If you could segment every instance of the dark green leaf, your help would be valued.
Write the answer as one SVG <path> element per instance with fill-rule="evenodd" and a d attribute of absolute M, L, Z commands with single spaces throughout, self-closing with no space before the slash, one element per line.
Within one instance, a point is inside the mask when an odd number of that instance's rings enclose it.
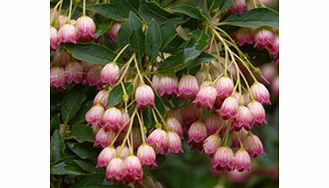
<path fill-rule="evenodd" d="M 71 134 L 69 138 L 72 138 L 76 140 L 80 143 L 85 142 L 93 142 L 94 140 L 94 136 L 93 129 L 91 127 L 84 124 L 78 124 L 73 126 Z"/>
<path fill-rule="evenodd" d="M 66 44 L 65 47 L 70 54 L 75 58 L 79 60 L 87 62 L 93 64 L 97 64 L 104 65 L 112 61 L 115 57 L 116 56 L 111 50 L 104 46 L 99 44 L 91 43 L 79 43 L 77 44 Z M 119 64 L 122 61 L 118 61 Z"/>
<path fill-rule="evenodd" d="M 75 163 L 82 169 L 89 173 L 94 173 L 95 175 L 95 173 L 99 174 L 103 174 L 104 170 L 102 169 L 98 169 L 96 168 L 96 164 L 88 160 L 74 160 Z"/>
<path fill-rule="evenodd" d="M 164 7 L 168 6 L 168 5 L 174 1 L 175 0 L 162 0 L 161 2 L 161 6 Z"/>
<path fill-rule="evenodd" d="M 163 46 L 163 48 L 167 46 L 177 35 L 176 30 L 177 25 L 185 22 L 184 21 L 184 20 L 180 18 L 172 18 L 174 19 L 169 19 L 165 22 L 160 25 L 160 29 L 162 34 L 163 42 L 162 48 Z"/>
<path fill-rule="evenodd" d="M 171 8 L 171 9 L 174 13 L 178 13 L 189 16 L 189 17 L 200 20 L 204 20 L 204 21 L 207 19 L 203 16 L 202 15 L 200 9 L 194 7 L 194 6 L 186 4 L 180 4 L 178 5 Z"/>
<path fill-rule="evenodd" d="M 61 134 L 60 134 L 58 130 L 56 130 L 51 138 L 50 147 L 50 159 L 51 163 L 54 163 L 58 161 L 64 157 L 65 155 L 64 151 L 65 149 L 65 144 Z"/>
<path fill-rule="evenodd" d="M 152 111 L 151 108 L 147 108 L 142 112 L 143 114 L 143 116 L 144 124 L 147 129 L 151 129 L 154 125 L 155 123 L 153 117 Z"/>
<path fill-rule="evenodd" d="M 71 150 L 72 151 L 82 159 L 89 159 L 96 162 L 98 154 L 100 153 L 100 150 L 95 148 L 93 148 L 91 144 L 83 143 L 67 143 L 67 145 Z"/>
<path fill-rule="evenodd" d="M 202 63 L 211 61 L 215 59 L 212 55 L 206 53 L 202 53 L 202 54 L 192 61 L 188 63 L 186 67 L 190 69 L 191 69 L 197 66 L 202 64 Z"/>
<path fill-rule="evenodd" d="M 131 31 L 129 25 L 129 23 L 128 22 L 124 22 L 121 27 L 119 31 L 118 30 L 117 39 L 118 43 L 121 48 L 122 48 L 128 44 L 129 43 L 129 39 L 131 35 Z"/>
<path fill-rule="evenodd" d="M 86 101 L 86 102 L 82 104 L 80 109 L 72 119 L 72 121 L 71 119 L 72 124 L 76 125 L 81 124 L 84 122 L 85 122 L 85 115 L 90 108 L 92 107 L 93 103 L 93 101 L 89 100 L 91 101 Z"/>
<path fill-rule="evenodd" d="M 184 55 L 183 53 L 179 53 L 181 54 L 171 56 L 164 61 L 164 62 L 160 64 L 158 72 L 161 74 L 166 74 L 164 75 L 173 74 L 175 72 L 184 68 Z"/>
<path fill-rule="evenodd" d="M 234 14 L 230 15 L 227 19 L 222 22 L 219 23 L 219 25 L 229 25 L 234 26 L 245 27 L 255 29 L 261 27 L 267 26 L 268 27 L 278 28 L 279 26 L 279 16 L 277 12 L 271 9 L 265 8 L 256 8 L 258 9 L 253 9 L 249 11 L 243 13 L 242 16 L 238 16 Z"/>
<path fill-rule="evenodd" d="M 145 37 L 142 28 L 142 23 L 141 21 L 135 13 L 131 12 L 130 12 L 128 21 L 131 32 L 130 39 L 129 37 L 130 44 L 133 50 L 137 53 L 137 57 L 141 57 L 144 51 L 144 47 L 145 41 L 144 42 Z"/>
<path fill-rule="evenodd" d="M 139 12 L 142 18 L 149 22 L 153 19 L 157 21 L 159 23 L 161 23 L 165 21 L 169 18 L 172 18 L 174 15 L 171 14 L 154 2 L 150 1 L 148 2 L 145 0 L 141 0 L 140 2 Z"/>
<path fill-rule="evenodd" d="M 217 8 L 222 11 L 225 11 L 231 7 L 233 3 L 233 0 L 211 0 L 208 2 L 209 8 L 210 10 L 214 9 L 218 9 Z"/>
<path fill-rule="evenodd" d="M 97 38 L 101 36 L 108 31 L 112 24 L 112 21 L 108 20 L 109 21 L 96 22 L 96 28 L 95 37 Z"/>
<path fill-rule="evenodd" d="M 66 95 L 63 100 L 62 104 L 61 111 L 62 118 L 65 123 L 68 123 L 72 118 L 79 110 L 81 106 L 81 105 L 86 99 L 85 88 L 82 86 L 78 86 L 71 88 L 71 89 Z"/>
<path fill-rule="evenodd" d="M 109 95 L 108 102 L 108 107 L 116 106 L 118 104 L 122 101 L 123 92 L 121 83 L 111 90 Z M 133 85 L 130 83 L 127 82 L 123 84 L 128 95 L 129 96 L 131 96 L 133 92 Z"/>
<path fill-rule="evenodd" d="M 165 118 L 167 113 L 166 108 L 165 110 L 164 104 L 160 96 L 156 95 L 155 98 L 155 106 L 158 110 L 161 115 L 161 116 Z"/>
<path fill-rule="evenodd" d="M 113 183 L 109 181 L 105 181 L 104 178 L 105 175 L 103 174 L 92 174 L 94 175 L 89 175 L 82 178 L 77 181 L 71 188 L 110 188 L 108 187 L 115 188 L 123 188 L 127 186 L 121 185 L 113 185 Z"/>
<path fill-rule="evenodd" d="M 152 19 L 153 20 L 149 23 L 146 35 L 145 43 L 145 47 L 146 53 L 151 61 L 155 59 L 157 56 L 159 51 L 160 51 L 162 44 L 162 37 L 160 29 L 156 21 Z"/>
<path fill-rule="evenodd" d="M 74 163 L 74 159 L 78 159 L 74 156 L 70 156 L 63 159 L 55 164 L 52 165 L 50 169 L 50 173 L 53 175 L 85 175 L 86 173 L 78 166 Z"/>
<path fill-rule="evenodd" d="M 60 125 L 60 114 L 55 115 L 51 120 L 50 123 L 51 136 L 53 134 L 55 130 L 59 129 Z"/>

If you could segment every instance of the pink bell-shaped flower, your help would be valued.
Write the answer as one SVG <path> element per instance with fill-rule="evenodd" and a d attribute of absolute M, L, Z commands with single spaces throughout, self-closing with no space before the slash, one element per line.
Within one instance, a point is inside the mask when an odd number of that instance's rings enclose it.
<path fill-rule="evenodd" d="M 142 165 L 146 167 L 153 168 L 157 166 L 156 161 L 156 154 L 153 148 L 149 145 L 145 143 L 141 145 L 138 148 L 137 152 L 137 156 L 141 162 Z"/>

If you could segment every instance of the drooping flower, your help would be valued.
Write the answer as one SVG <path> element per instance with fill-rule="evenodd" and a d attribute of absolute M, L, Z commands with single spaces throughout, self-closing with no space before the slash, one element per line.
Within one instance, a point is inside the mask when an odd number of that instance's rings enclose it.
<path fill-rule="evenodd" d="M 176 132 L 172 131 L 168 131 L 167 134 L 168 150 L 169 153 L 172 153 L 176 154 L 180 152 L 183 152 L 182 145 L 179 135 Z"/>
<path fill-rule="evenodd" d="M 154 75 L 153 74 L 152 80 L 152 84 L 155 90 L 158 91 L 158 90 L 160 86 L 160 76 Z"/>
<path fill-rule="evenodd" d="M 102 69 L 101 66 L 97 65 L 92 65 L 88 71 L 86 79 L 89 86 L 91 87 L 96 86 L 96 87 L 100 87 L 102 83 L 100 77 L 100 73 Z"/>
<path fill-rule="evenodd" d="M 195 104 L 191 103 L 183 109 L 182 112 L 183 125 L 186 127 L 190 126 L 192 123 L 198 120 L 201 114 L 201 113 L 200 109 L 197 108 Z"/>
<path fill-rule="evenodd" d="M 108 32 L 108 39 L 113 42 L 115 42 L 117 39 L 117 34 L 121 27 L 121 23 L 115 22 L 111 27 Z"/>
<path fill-rule="evenodd" d="M 249 45 L 253 44 L 254 40 L 254 34 L 252 30 L 247 28 L 240 28 L 237 32 L 235 36 L 236 41 L 239 46 L 243 46 L 245 44 L 249 44 Z"/>
<path fill-rule="evenodd" d="M 58 32 L 58 38 L 61 43 L 76 43 L 78 39 L 78 34 L 76 29 L 74 25 L 70 23 L 66 23 L 61 27 L 60 28 Z"/>
<path fill-rule="evenodd" d="M 233 5 L 229 8 L 229 12 L 235 13 L 236 14 L 240 16 L 242 15 L 243 11 L 247 9 L 247 7 L 246 0 L 234 0 Z"/>
<path fill-rule="evenodd" d="M 200 121 L 197 121 L 192 124 L 188 131 L 188 142 L 191 146 L 191 147 L 200 151 L 202 150 L 203 142 L 206 138 L 207 136 L 207 132 L 206 127 L 204 123 Z"/>
<path fill-rule="evenodd" d="M 183 75 L 178 84 L 178 96 L 183 99 L 188 98 L 194 99 L 194 98 L 197 94 L 199 90 L 199 86 L 196 77 L 195 77 L 191 75 Z"/>
<path fill-rule="evenodd" d="M 242 129 L 238 131 L 233 131 L 232 136 L 232 147 L 237 148 L 241 147 L 239 141 L 239 139 L 243 142 L 246 137 L 247 137 L 248 133 L 249 132 L 244 129 Z"/>
<path fill-rule="evenodd" d="M 105 108 L 107 106 L 109 93 L 107 90 L 100 90 L 95 97 L 93 101 L 94 106 L 95 105 L 99 103 L 100 104 Z"/>
<path fill-rule="evenodd" d="M 257 31 L 254 38 L 255 42 L 255 44 L 254 46 L 259 48 L 261 49 L 271 45 L 272 44 L 274 40 L 274 36 L 272 32 L 269 30 L 265 29 L 261 29 Z"/>
<path fill-rule="evenodd" d="M 257 136 L 253 134 L 248 136 L 244 139 L 243 144 L 245 148 L 251 157 L 257 158 L 256 157 L 265 155 L 265 154 L 262 143 L 258 136 Z"/>
<path fill-rule="evenodd" d="M 210 115 L 209 115 L 206 120 L 205 123 L 207 130 L 208 134 L 211 135 L 215 133 L 218 129 L 220 129 L 223 123 L 223 121 L 222 117 L 215 113 Z"/>
<path fill-rule="evenodd" d="M 130 155 L 130 151 L 128 147 L 125 145 L 121 145 L 117 147 L 116 149 L 117 157 L 118 155 L 121 159 L 125 160 L 124 159 Z"/>
<path fill-rule="evenodd" d="M 112 146 L 107 146 L 109 147 L 105 147 L 98 156 L 97 168 L 106 167 L 109 163 L 117 154 L 117 153 L 114 147 Z"/>
<path fill-rule="evenodd" d="M 217 91 L 217 95 L 222 95 L 226 97 L 229 97 L 232 93 L 234 88 L 234 84 L 232 80 L 228 77 L 222 77 L 215 83 L 215 87 Z"/>
<path fill-rule="evenodd" d="M 271 45 L 269 47 L 269 51 L 271 55 L 276 56 L 278 55 L 279 51 L 279 37 L 277 36 L 275 36 L 273 41 Z"/>
<path fill-rule="evenodd" d="M 100 145 L 103 148 L 107 147 L 113 140 L 115 136 L 115 133 L 111 130 L 110 130 L 106 132 L 102 127 L 101 130 L 100 128 L 96 134 L 94 144 L 93 146 L 96 147 Z"/>
<path fill-rule="evenodd" d="M 270 100 L 270 96 L 269 92 L 266 87 L 262 84 L 258 82 L 256 83 L 254 83 L 251 87 L 251 92 L 253 96 L 255 99 L 256 100 L 262 104 L 271 104 Z"/>
<path fill-rule="evenodd" d="M 213 159 L 212 160 L 212 168 L 218 170 L 226 170 L 230 171 L 234 169 L 234 154 L 231 148 L 230 148 L 226 146 L 221 146 L 223 147 L 219 147 L 216 152 Z"/>
<path fill-rule="evenodd" d="M 65 89 L 65 75 L 64 68 L 60 67 L 52 67 L 50 70 L 50 86 L 53 87 L 58 88 Z"/>
<path fill-rule="evenodd" d="M 143 175 L 143 171 L 141 163 L 139 159 L 139 158 L 134 155 L 129 155 L 123 162 L 123 171 L 124 177 L 123 181 L 128 184 L 130 183 L 137 184 L 141 184 L 142 182 Z"/>
<path fill-rule="evenodd" d="M 234 158 L 235 168 L 237 170 L 240 172 L 245 171 L 249 171 L 251 167 L 251 160 L 249 154 L 243 149 L 239 149 L 235 154 Z"/>
<path fill-rule="evenodd" d="M 178 84 L 178 79 L 176 77 L 172 76 L 162 76 L 161 78 L 160 76 L 160 81 L 159 85 L 158 92 L 160 96 L 164 97 L 172 95 L 176 95 L 177 94 Z"/>
<path fill-rule="evenodd" d="M 84 16 L 79 17 L 76 22 L 75 26 L 79 36 L 79 39 L 82 41 L 87 41 L 91 40 L 96 37 L 94 35 L 96 30 L 96 26 L 93 20 L 93 19 L 88 16 L 84 15 Z"/>
<path fill-rule="evenodd" d="M 57 32 L 57 29 L 55 27 L 51 26 L 50 29 L 50 46 L 52 50 L 56 50 L 59 43 Z"/>
<path fill-rule="evenodd" d="M 217 94 L 217 91 L 215 87 L 211 84 L 208 84 L 204 86 L 201 85 L 200 89 L 196 97 L 193 102 L 194 103 L 199 107 L 204 106 L 206 107 L 209 112 L 211 108 L 212 108 L 215 102 Z"/>
<path fill-rule="evenodd" d="M 237 113 L 237 115 L 235 119 L 234 118 L 234 123 L 233 123 L 235 131 L 239 131 L 242 127 L 243 128 L 248 131 L 252 128 L 253 118 L 253 116 L 249 109 L 245 106 L 239 106 Z"/>
<path fill-rule="evenodd" d="M 149 145 L 145 143 L 138 147 L 137 153 L 137 157 L 140 159 L 141 163 L 143 166 L 153 168 L 157 166 L 156 161 L 156 154 L 153 148 Z"/>
<path fill-rule="evenodd" d="M 147 139 L 147 143 L 155 149 L 156 153 L 164 155 L 165 154 L 167 154 L 168 147 L 167 142 L 167 133 L 163 130 L 160 128 L 158 128 L 151 132 Z"/>
<path fill-rule="evenodd" d="M 83 67 L 80 63 L 76 62 L 72 62 L 68 64 L 67 64 L 65 68 L 66 76 L 66 80 L 68 84 L 73 83 L 77 84 L 82 83 L 83 79 Z"/>
<path fill-rule="evenodd" d="M 221 107 L 218 111 L 221 116 L 222 116 L 224 120 L 226 120 L 230 118 L 234 118 L 236 117 L 239 105 L 239 104 L 236 98 L 232 96 L 226 98 L 223 103 Z"/>
<path fill-rule="evenodd" d="M 254 119 L 254 123 L 256 123 L 256 125 L 259 125 L 263 123 L 267 124 L 265 110 L 261 103 L 260 103 L 256 101 L 252 101 L 254 102 L 250 102 L 247 106 L 252 114 Z"/>
<path fill-rule="evenodd" d="M 102 122 L 101 125 L 106 131 L 109 127 L 110 128 L 115 131 L 117 131 L 121 128 L 123 123 L 122 119 L 122 115 L 120 110 L 115 107 L 110 107 L 110 108 L 106 110 L 102 118 Z"/>
<path fill-rule="evenodd" d="M 154 108 L 154 102 L 155 96 L 153 91 L 151 87 L 145 84 L 143 84 L 138 87 L 137 88 L 135 94 L 135 98 L 137 106 L 137 108 L 142 109 L 146 108 L 148 106 L 152 108 Z"/>
<path fill-rule="evenodd" d="M 120 71 L 119 67 L 116 63 L 112 62 L 107 64 L 102 68 L 102 69 L 100 73 L 100 78 L 103 84 L 108 84 L 112 87 L 113 87 L 117 84 L 116 83 L 120 76 Z"/>
<path fill-rule="evenodd" d="M 123 180 L 124 176 L 124 166 L 122 158 L 116 157 L 115 158 L 111 160 L 107 166 L 106 171 L 106 179 L 110 180 L 115 183 L 117 183 Z"/>
<path fill-rule="evenodd" d="M 179 135 L 180 138 L 183 138 L 183 134 L 182 125 L 180 123 L 175 117 L 171 116 L 167 118 L 166 123 L 168 129 L 175 132 Z"/>
<path fill-rule="evenodd" d="M 209 155 L 209 156 L 213 156 L 215 154 L 221 143 L 221 139 L 218 134 L 213 134 L 211 135 L 205 139 L 203 146 L 203 152 Z"/>

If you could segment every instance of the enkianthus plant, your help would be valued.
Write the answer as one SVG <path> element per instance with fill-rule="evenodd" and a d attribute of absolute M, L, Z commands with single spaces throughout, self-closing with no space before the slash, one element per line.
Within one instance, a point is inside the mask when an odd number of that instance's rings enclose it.
<path fill-rule="evenodd" d="M 261 139 L 256 135 L 254 125 L 258 128 L 267 123 L 265 105 L 271 105 L 270 93 L 266 86 L 273 85 L 273 93 L 278 93 L 278 78 L 274 68 L 278 66 L 279 52 L 279 34 L 276 21 L 265 23 L 263 16 L 275 20 L 277 12 L 267 8 L 263 1 L 253 1 L 248 4 L 245 0 L 225 1 L 206 1 L 195 6 L 177 2 L 166 3 L 159 1 L 150 2 L 142 0 L 134 2 L 123 0 L 130 6 L 121 8 L 130 9 L 129 13 L 116 14 L 113 8 L 123 6 L 119 0 L 103 4 L 93 3 L 86 0 L 81 5 L 71 0 L 66 11 L 62 10 L 63 0 L 59 0 L 52 9 L 50 33 L 50 44 L 52 56 L 50 85 L 53 91 L 63 92 L 67 89 L 83 86 L 92 90 L 90 105 L 82 112 L 86 123 L 93 130 L 94 138 L 93 147 L 100 148 L 96 167 L 105 170 L 104 179 L 115 183 L 161 186 L 149 176 L 149 170 L 159 167 L 158 156 L 184 153 L 184 142 L 188 143 L 192 149 L 203 153 L 211 158 L 211 171 L 215 174 L 221 171 L 251 171 L 253 158 L 266 155 Z M 61 133 L 64 138 L 72 138 L 69 124 L 75 118 L 67 120 L 65 118 Z M 260 58 L 254 53 L 266 55 L 266 61 L 272 61 L 266 67 L 258 68 L 254 62 Z M 145 7 L 152 9 L 160 15 L 145 11 Z M 80 14 L 76 12 L 78 6 L 83 6 Z M 76 20 L 72 19 L 73 9 L 75 14 Z M 77 113 L 78 109 L 72 112 Z"/>

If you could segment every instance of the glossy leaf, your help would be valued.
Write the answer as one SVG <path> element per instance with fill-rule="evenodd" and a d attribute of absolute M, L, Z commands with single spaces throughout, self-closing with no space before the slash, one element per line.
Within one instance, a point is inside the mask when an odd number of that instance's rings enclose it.
<path fill-rule="evenodd" d="M 142 18 L 149 22 L 153 19 L 159 23 L 161 23 L 165 21 L 169 18 L 171 18 L 175 16 L 173 15 L 161 7 L 156 3 L 151 1 L 141 0 L 140 3 L 139 12 Z"/>
<path fill-rule="evenodd" d="M 71 119 L 72 124 L 77 125 L 81 124 L 85 122 L 85 115 L 90 108 L 92 107 L 93 103 L 93 101 L 92 100 L 84 102 L 81 106 L 80 109 L 72 119 L 72 121 Z"/>
<path fill-rule="evenodd" d="M 61 124 L 60 119 L 60 114 L 56 114 L 58 115 L 53 116 L 50 122 L 50 126 L 51 136 L 54 132 L 54 131 L 60 128 L 60 122 Z"/>
<path fill-rule="evenodd" d="M 201 10 L 197 8 L 194 7 L 194 6 L 186 4 L 179 4 L 181 5 L 177 5 L 171 8 L 172 12 L 181 14 L 186 15 L 192 18 L 200 20 L 204 20 L 205 22 L 206 18 L 200 13 Z"/>
<path fill-rule="evenodd" d="M 121 184 L 116 185 L 112 185 L 114 184 L 110 181 L 105 181 L 104 178 L 104 174 L 92 174 L 94 175 L 89 175 L 82 178 L 77 181 L 71 188 L 110 188 L 124 188 L 129 186 L 119 185 Z"/>
<path fill-rule="evenodd" d="M 174 19 L 169 19 L 165 22 L 164 22 L 160 25 L 160 29 L 162 34 L 163 45 L 162 46 L 163 48 L 167 46 L 177 35 L 176 28 L 178 24 L 181 24 L 185 22 L 183 19 L 179 18 L 172 18 Z"/>
<path fill-rule="evenodd" d="M 94 140 L 94 136 L 93 129 L 91 127 L 84 124 L 80 124 L 78 125 L 74 125 L 72 129 L 71 134 L 69 138 L 73 138 L 74 139 L 80 143 L 85 142 L 93 142 Z"/>
<path fill-rule="evenodd" d="M 71 143 L 67 143 L 67 145 L 70 149 L 72 151 L 82 159 L 89 159 L 93 161 L 96 161 L 97 159 L 97 157 L 100 152 L 100 150 L 95 148 L 93 148 L 91 144 L 83 143 L 73 143 L 69 142 Z"/>
<path fill-rule="evenodd" d="M 210 9 L 217 9 L 223 11 L 225 11 L 230 8 L 233 4 L 233 0 L 211 0 L 208 2 L 209 8 Z"/>
<path fill-rule="evenodd" d="M 108 99 L 108 107 L 116 106 L 118 104 L 123 100 L 122 97 L 124 93 L 123 94 L 122 86 L 123 85 L 119 84 L 111 90 Z M 130 96 L 131 96 L 133 92 L 133 86 L 132 84 L 127 82 L 128 83 L 124 83 L 124 86 L 126 91 L 129 97 Z"/>
<path fill-rule="evenodd" d="M 61 110 L 62 120 L 63 118 L 64 123 L 68 123 L 72 118 L 79 110 L 81 106 L 81 105 L 86 99 L 85 88 L 82 86 L 78 86 L 71 88 L 71 89 L 66 95 L 63 100 Z"/>
<path fill-rule="evenodd" d="M 97 38 L 101 36 L 108 31 L 111 26 L 113 22 L 114 21 L 103 21 L 101 22 L 97 22 L 96 24 L 96 28 L 95 37 Z"/>
<path fill-rule="evenodd" d="M 96 168 L 96 163 L 94 163 L 88 160 L 73 160 L 79 167 L 87 172 L 92 174 L 93 173 L 101 174 L 105 171 L 102 169 Z"/>
<path fill-rule="evenodd" d="M 280 27 L 279 26 L 279 16 L 277 12 L 271 9 L 267 8 L 256 8 L 258 9 L 253 9 L 249 11 L 244 12 L 241 17 L 234 14 L 231 15 L 226 19 L 222 22 L 219 23 L 219 25 L 227 25 L 245 27 L 254 29 L 265 26 L 276 28 Z"/>
<path fill-rule="evenodd" d="M 162 44 L 162 35 L 159 26 L 156 21 L 152 19 L 153 20 L 149 23 L 148 28 L 146 33 L 145 46 L 145 50 L 151 62 L 153 60 L 157 57 L 159 51 L 160 51 Z"/>
<path fill-rule="evenodd" d="M 138 18 L 136 14 L 132 12 L 130 12 L 128 22 L 131 32 L 129 39 L 130 44 L 134 52 L 135 51 L 140 58 L 141 56 L 144 51 L 145 37 L 142 28 L 142 24 L 140 18 Z"/>
<path fill-rule="evenodd" d="M 74 159 L 78 159 L 77 158 L 76 156 L 70 156 L 63 159 L 55 164 L 52 165 L 50 169 L 50 173 L 53 175 L 85 175 L 86 173 L 78 166 L 74 163 Z"/>
<path fill-rule="evenodd" d="M 64 151 L 66 146 L 65 145 L 64 140 L 58 130 L 56 130 L 52 136 L 51 138 L 50 147 L 50 159 L 51 163 L 54 163 L 58 161 L 64 157 L 65 155 Z"/>
<path fill-rule="evenodd" d="M 187 63 L 186 67 L 189 69 L 191 69 L 197 66 L 203 64 L 201 63 L 209 62 L 215 59 L 216 58 L 211 55 L 206 53 L 202 53 L 202 54 L 192 61 L 188 63 Z"/>

